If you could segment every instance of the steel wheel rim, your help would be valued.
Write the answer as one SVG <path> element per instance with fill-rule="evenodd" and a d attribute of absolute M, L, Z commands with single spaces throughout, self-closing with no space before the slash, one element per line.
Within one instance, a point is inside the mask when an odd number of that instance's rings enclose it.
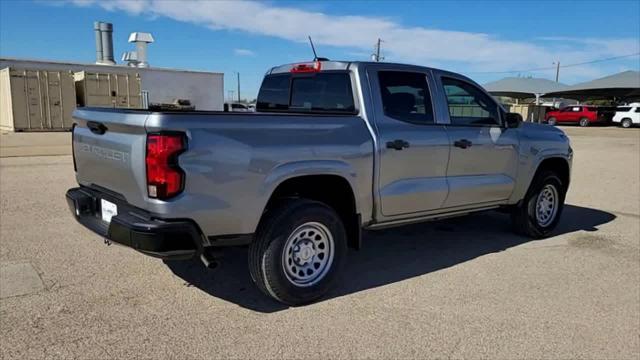
<path fill-rule="evenodd" d="M 631 122 L 628 120 L 624 120 L 622 121 L 622 125 L 625 129 L 626 128 L 630 127 Z"/>
<path fill-rule="evenodd" d="M 300 287 L 306 287 L 314 285 L 321 281 L 326 275 L 330 269 L 333 261 L 335 248 L 333 236 L 326 226 L 317 222 L 309 222 L 301 225 L 293 231 L 287 240 L 283 249 L 282 260 L 282 266 L 286 277 L 293 284 Z"/>
<path fill-rule="evenodd" d="M 546 184 L 537 196 L 535 214 L 538 225 L 542 227 L 547 227 L 552 223 L 556 216 L 558 208 L 559 199 L 558 192 L 555 186 L 550 184 Z"/>

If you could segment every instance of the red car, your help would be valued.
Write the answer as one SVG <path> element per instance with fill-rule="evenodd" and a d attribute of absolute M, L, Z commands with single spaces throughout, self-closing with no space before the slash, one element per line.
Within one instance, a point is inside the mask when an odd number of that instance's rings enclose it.
<path fill-rule="evenodd" d="M 595 123 L 606 123 L 606 118 L 602 112 L 598 111 L 598 108 L 594 106 L 587 106 L 578 105 L 574 106 L 569 106 L 558 110 L 546 112 L 545 120 L 548 124 L 552 125 L 564 123 L 576 123 L 583 127 L 585 127 Z"/>

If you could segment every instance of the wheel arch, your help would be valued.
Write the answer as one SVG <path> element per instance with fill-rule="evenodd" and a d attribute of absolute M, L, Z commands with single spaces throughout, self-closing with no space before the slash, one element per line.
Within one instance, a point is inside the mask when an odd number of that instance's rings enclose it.
<path fill-rule="evenodd" d="M 345 174 L 348 164 L 338 166 L 331 160 L 333 164 L 323 163 L 318 166 L 310 167 L 299 164 L 292 165 L 299 170 L 291 168 L 283 172 L 282 169 L 268 177 L 268 181 L 265 185 L 270 189 L 269 194 L 262 213 L 261 220 L 268 211 L 282 199 L 291 198 L 304 198 L 322 202 L 335 210 L 342 220 L 346 231 L 350 248 L 359 249 L 361 244 L 361 219 L 356 189 L 353 182 L 349 180 L 349 171 Z M 281 176 L 276 175 L 281 172 Z"/>
<path fill-rule="evenodd" d="M 537 175 L 544 171 L 551 171 L 557 174 L 563 185 L 565 193 L 568 189 L 570 181 L 570 166 L 569 162 L 566 158 L 559 156 L 552 156 L 541 160 L 538 165 L 529 183 L 529 187 Z"/>

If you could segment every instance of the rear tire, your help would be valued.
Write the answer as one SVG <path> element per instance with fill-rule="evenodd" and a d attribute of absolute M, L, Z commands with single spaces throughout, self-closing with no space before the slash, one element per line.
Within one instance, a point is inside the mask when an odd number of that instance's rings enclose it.
<path fill-rule="evenodd" d="M 512 222 L 515 232 L 528 237 L 537 239 L 546 237 L 550 235 L 557 225 L 561 216 L 564 205 L 566 193 L 565 186 L 554 172 L 550 171 L 543 171 L 535 176 L 527 193 L 519 206 L 516 207 L 512 213 Z"/>
<path fill-rule="evenodd" d="M 555 117 L 552 117 L 548 119 L 547 123 L 550 125 L 556 125 L 557 121 Z"/>
<path fill-rule="evenodd" d="M 627 118 L 623 119 L 622 118 L 621 125 L 624 128 L 628 128 L 632 127 L 632 123 L 631 119 Z"/>
<path fill-rule="evenodd" d="M 280 302 L 293 306 L 307 304 L 320 298 L 330 289 L 344 264 L 347 252 L 347 239 L 343 223 L 337 213 L 330 207 L 320 202 L 303 199 L 293 199 L 284 201 L 266 212 L 257 232 L 256 237 L 249 249 L 249 268 L 252 279 L 260 290 Z"/>
<path fill-rule="evenodd" d="M 582 127 L 588 127 L 590 125 L 589 120 L 588 118 L 581 118 L 579 121 L 579 125 Z"/>

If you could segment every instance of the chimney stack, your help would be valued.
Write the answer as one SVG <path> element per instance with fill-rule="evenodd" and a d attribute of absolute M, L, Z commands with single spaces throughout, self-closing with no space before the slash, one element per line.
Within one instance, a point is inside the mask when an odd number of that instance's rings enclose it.
<path fill-rule="evenodd" d="M 112 38 L 113 26 L 111 23 L 99 22 L 94 22 L 94 28 L 96 47 L 96 64 L 105 65 L 115 65 L 113 53 L 113 40 Z"/>
<path fill-rule="evenodd" d="M 96 64 L 98 64 L 102 63 L 103 58 L 102 43 L 102 38 L 100 30 L 100 22 L 94 22 L 95 43 L 96 49 Z"/>

